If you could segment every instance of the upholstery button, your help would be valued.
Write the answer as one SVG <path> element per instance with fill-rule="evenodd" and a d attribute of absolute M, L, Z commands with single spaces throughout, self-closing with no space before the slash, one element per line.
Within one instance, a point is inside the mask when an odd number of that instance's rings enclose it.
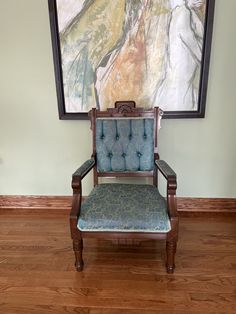
<path fill-rule="evenodd" d="M 129 140 L 133 139 L 132 138 L 132 134 L 129 135 Z"/>
<path fill-rule="evenodd" d="M 137 152 L 137 156 L 140 158 L 142 155 L 140 152 Z"/>
<path fill-rule="evenodd" d="M 109 152 L 107 156 L 107 157 L 112 158 L 113 156 L 112 152 Z"/>
<path fill-rule="evenodd" d="M 100 139 L 102 140 L 106 137 L 104 135 L 101 135 Z"/>
<path fill-rule="evenodd" d="M 124 158 L 126 157 L 126 154 L 124 153 L 123 152 L 121 156 Z"/>
<path fill-rule="evenodd" d="M 119 140 L 120 137 L 117 133 L 116 138 L 116 140 Z"/>
<path fill-rule="evenodd" d="M 144 139 L 147 139 L 147 135 L 145 133 L 143 136 Z"/>

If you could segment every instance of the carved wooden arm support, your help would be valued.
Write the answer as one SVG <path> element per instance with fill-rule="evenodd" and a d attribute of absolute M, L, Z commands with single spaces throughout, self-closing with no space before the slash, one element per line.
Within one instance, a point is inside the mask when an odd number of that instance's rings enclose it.
<path fill-rule="evenodd" d="M 72 206 L 70 214 L 70 218 L 71 230 L 77 230 L 77 223 L 80 212 L 81 203 L 82 195 L 82 180 L 86 175 L 95 165 L 95 160 L 96 159 L 92 158 L 83 163 L 83 165 L 76 170 L 72 176 L 72 181 L 73 195 Z"/>
<path fill-rule="evenodd" d="M 166 179 L 167 181 L 167 207 L 169 214 L 170 218 L 178 217 L 177 209 L 176 198 L 177 181 L 176 174 L 172 169 L 165 161 L 161 160 L 155 160 L 155 164 L 160 172 L 161 172 Z"/>

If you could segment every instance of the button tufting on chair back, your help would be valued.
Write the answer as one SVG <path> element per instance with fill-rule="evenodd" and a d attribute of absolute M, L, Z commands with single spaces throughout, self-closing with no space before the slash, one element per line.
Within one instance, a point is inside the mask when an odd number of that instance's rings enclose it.
<path fill-rule="evenodd" d="M 153 136 L 154 120 L 147 118 L 127 119 L 129 118 L 121 118 L 117 119 L 97 119 L 96 124 L 96 141 L 97 163 L 98 172 L 138 171 L 149 171 L 153 170 L 154 160 L 153 150 L 154 150 Z"/>

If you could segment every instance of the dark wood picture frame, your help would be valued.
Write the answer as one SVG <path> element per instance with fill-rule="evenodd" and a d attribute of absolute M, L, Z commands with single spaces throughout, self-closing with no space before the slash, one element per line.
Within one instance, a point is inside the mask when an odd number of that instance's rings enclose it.
<path fill-rule="evenodd" d="M 202 52 L 201 70 L 200 77 L 198 99 L 198 106 L 197 110 L 185 111 L 164 111 L 163 118 L 204 118 L 205 114 L 205 109 L 206 103 L 209 68 L 211 47 L 213 27 L 215 0 L 206 0 L 206 9 L 204 27 L 204 34 Z M 87 120 L 88 116 L 87 112 L 81 112 L 77 113 L 67 112 L 65 106 L 64 87 L 63 82 L 62 59 L 60 44 L 60 40 L 58 24 L 57 5 L 57 0 L 48 0 L 51 34 L 53 54 L 56 85 L 58 104 L 59 118 L 65 120 L 74 120 L 78 119 Z M 139 104 L 141 106 L 143 105 Z"/>

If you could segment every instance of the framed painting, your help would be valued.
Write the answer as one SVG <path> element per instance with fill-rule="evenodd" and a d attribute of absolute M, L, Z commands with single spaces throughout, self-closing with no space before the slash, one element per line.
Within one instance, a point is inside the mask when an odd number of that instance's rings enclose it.
<path fill-rule="evenodd" d="M 134 100 L 140 107 L 149 108 L 158 106 L 164 110 L 164 118 L 204 118 L 206 100 L 215 0 L 209 0 L 55 0 L 48 0 L 53 52 L 59 114 L 60 119 L 87 119 L 89 110 L 94 107 L 104 110 L 120 100 Z"/>

